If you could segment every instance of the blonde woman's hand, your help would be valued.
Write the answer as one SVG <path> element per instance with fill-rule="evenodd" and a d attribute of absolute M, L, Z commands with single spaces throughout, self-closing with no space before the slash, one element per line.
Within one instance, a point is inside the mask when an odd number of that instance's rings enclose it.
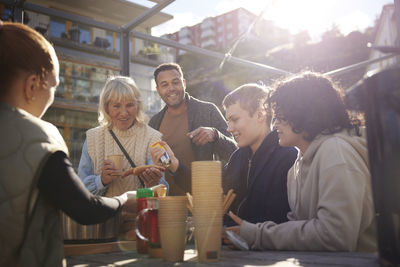
<path fill-rule="evenodd" d="M 121 171 L 117 169 L 113 162 L 110 160 L 104 160 L 102 167 L 101 176 L 101 183 L 102 181 L 103 185 L 107 185 L 109 184 L 116 179 L 118 179 L 121 175 Z"/>
<path fill-rule="evenodd" d="M 142 179 L 144 183 L 147 188 L 157 185 L 158 185 L 162 177 L 162 173 L 163 174 L 160 169 L 156 168 L 149 168 L 145 170 L 140 176 Z"/>

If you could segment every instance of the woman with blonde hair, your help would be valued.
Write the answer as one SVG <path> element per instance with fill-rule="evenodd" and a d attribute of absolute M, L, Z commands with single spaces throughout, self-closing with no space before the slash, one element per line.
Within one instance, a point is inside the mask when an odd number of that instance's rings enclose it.
<path fill-rule="evenodd" d="M 88 130 L 85 142 L 83 146 L 81 159 L 78 170 L 78 174 L 91 193 L 109 196 L 117 195 L 130 190 L 135 190 L 141 187 L 150 187 L 160 183 L 167 184 L 164 178 L 164 174 L 157 168 L 149 168 L 144 173 L 139 176 L 130 175 L 121 179 L 122 172 L 134 167 L 152 163 L 151 156 L 149 151 L 150 145 L 161 138 L 161 133 L 146 125 L 144 121 L 144 115 L 140 93 L 134 81 L 129 77 L 117 76 L 108 79 L 100 95 L 99 110 L 99 120 L 100 126 Z M 109 155 L 123 155 L 123 170 L 118 170 L 112 161 L 108 160 Z"/>

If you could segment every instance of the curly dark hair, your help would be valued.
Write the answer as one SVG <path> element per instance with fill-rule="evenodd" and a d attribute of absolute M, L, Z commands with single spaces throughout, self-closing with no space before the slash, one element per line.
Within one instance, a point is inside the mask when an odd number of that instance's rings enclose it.
<path fill-rule="evenodd" d="M 351 120 L 343 101 L 343 93 L 337 85 L 333 83 L 330 79 L 320 74 L 312 72 L 305 72 L 281 81 L 275 85 L 266 103 L 271 108 L 276 116 L 287 120 L 295 133 L 306 133 L 304 139 L 310 142 L 319 134 L 327 135 L 336 133 L 346 129 L 354 128 L 358 124 Z"/>

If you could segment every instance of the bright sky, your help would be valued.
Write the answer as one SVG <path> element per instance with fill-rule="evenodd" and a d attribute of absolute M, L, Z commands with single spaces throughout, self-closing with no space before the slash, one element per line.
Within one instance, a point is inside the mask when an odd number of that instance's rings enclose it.
<path fill-rule="evenodd" d="M 162 10 L 174 16 L 174 19 L 154 28 L 153 29 L 153 35 L 159 36 L 166 33 L 171 33 L 176 31 L 185 26 L 190 26 L 200 22 L 207 17 L 219 15 L 240 7 L 242 7 L 257 15 L 268 5 L 263 18 L 273 21 L 276 25 L 290 30 L 291 33 L 296 33 L 303 30 L 307 30 L 313 39 L 318 39 L 321 33 L 328 29 L 332 28 L 333 23 L 338 25 L 342 33 L 346 34 L 354 30 L 363 30 L 367 27 L 373 25 L 375 19 L 380 13 L 384 4 L 393 3 L 393 0 L 177 0 Z M 128 0 L 149 7 L 153 6 L 155 3 L 145 0 Z"/>

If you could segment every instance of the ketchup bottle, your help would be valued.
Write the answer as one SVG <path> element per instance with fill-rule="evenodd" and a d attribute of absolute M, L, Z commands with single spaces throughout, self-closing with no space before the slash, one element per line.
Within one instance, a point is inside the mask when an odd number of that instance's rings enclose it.
<path fill-rule="evenodd" d="M 149 197 L 153 197 L 154 195 L 153 191 L 151 189 L 147 188 L 141 188 L 137 190 L 137 213 L 138 213 L 142 210 L 147 208 L 147 198 Z M 150 230 L 150 220 L 149 215 L 150 214 L 146 213 L 139 217 L 138 227 L 141 233 L 145 236 L 149 236 Z M 148 251 L 148 242 L 143 240 L 138 237 L 136 238 L 137 246 L 137 250 L 139 253 L 146 254 Z"/>

